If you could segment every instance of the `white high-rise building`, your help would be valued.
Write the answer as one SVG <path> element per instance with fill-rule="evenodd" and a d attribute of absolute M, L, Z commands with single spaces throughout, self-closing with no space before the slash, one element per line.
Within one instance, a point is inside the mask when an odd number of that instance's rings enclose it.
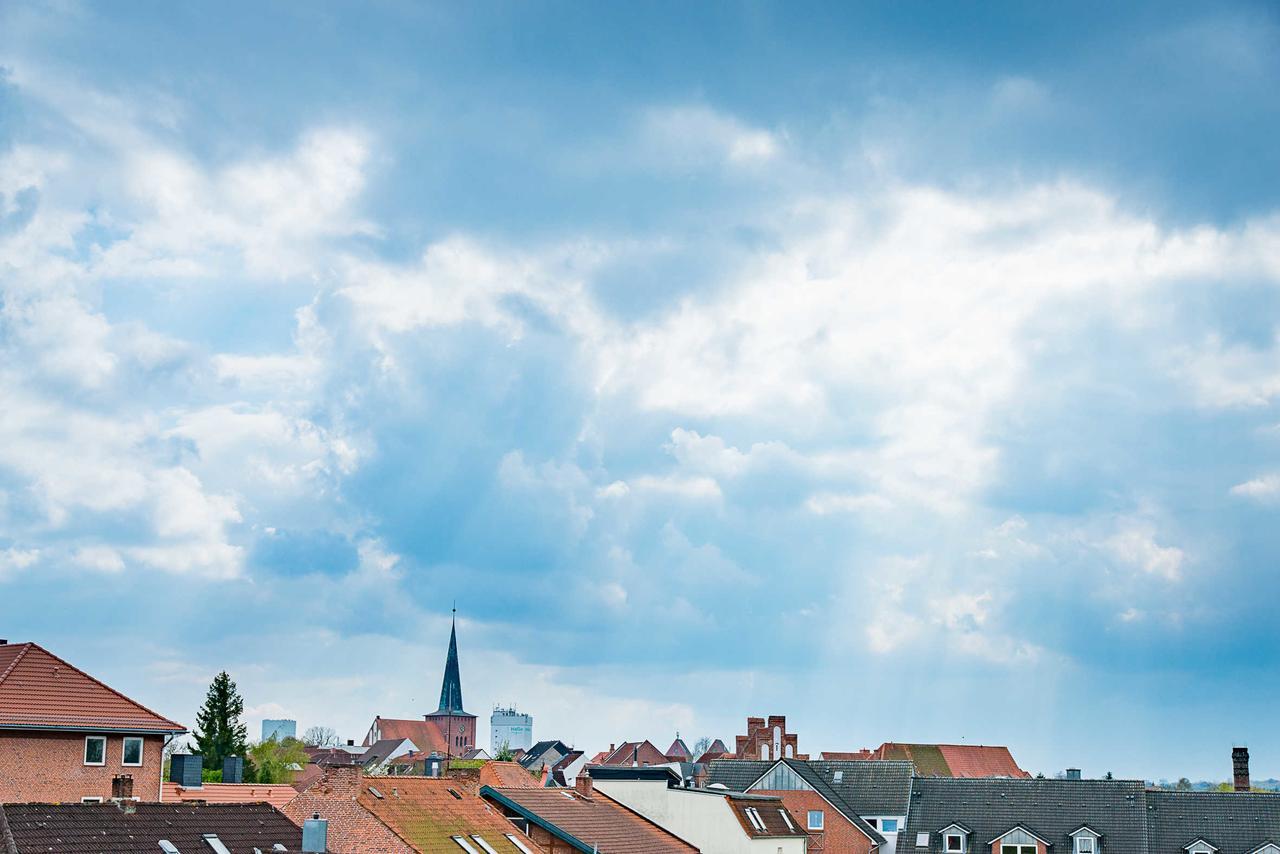
<path fill-rule="evenodd" d="M 491 716 L 491 755 L 495 757 L 504 745 L 513 750 L 521 749 L 527 750 L 533 745 L 533 720 L 531 715 L 519 713 L 514 706 L 509 707 L 495 707 Z"/>

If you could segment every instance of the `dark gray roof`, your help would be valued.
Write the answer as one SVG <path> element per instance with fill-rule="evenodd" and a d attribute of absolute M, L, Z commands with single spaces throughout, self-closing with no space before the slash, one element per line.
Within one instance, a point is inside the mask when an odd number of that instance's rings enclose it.
<path fill-rule="evenodd" d="M 744 791 L 780 761 L 784 763 L 873 840 L 882 845 L 885 839 L 860 816 L 865 815 L 903 815 L 905 810 L 886 813 L 865 809 L 859 804 L 856 780 L 838 790 L 832 784 L 833 770 L 814 766 L 831 766 L 847 764 L 834 762 L 815 762 L 793 759 L 772 760 L 712 760 L 708 769 L 708 785 L 720 784 L 733 791 Z M 910 763 L 880 763 L 906 766 L 908 788 L 910 779 Z M 877 794 L 872 797 L 878 806 L 885 800 Z"/>
<path fill-rule="evenodd" d="M 413 743 L 411 739 L 399 738 L 380 739 L 367 749 L 357 760 L 364 766 L 383 762 L 391 752 L 403 742 L 407 740 Z"/>
<path fill-rule="evenodd" d="M 851 760 L 786 760 L 793 768 L 806 767 L 808 774 L 801 774 L 807 781 L 809 774 L 821 778 L 858 814 L 864 816 L 900 816 L 907 815 L 912 783 L 913 767 L 909 761 Z M 708 784 L 718 783 L 733 791 L 744 791 L 777 763 L 773 761 L 713 759 L 709 764 Z M 835 783 L 836 771 L 841 772 L 841 782 Z"/>
<path fill-rule="evenodd" d="M 278 843 L 295 852 L 301 849 L 301 829 L 268 803 L 236 804 L 146 803 L 132 804 L 127 812 L 114 805 L 50 804 L 5 804 L 0 807 L 0 826 L 7 826 L 9 839 L 0 834 L 0 851 L 19 854 L 56 851 L 62 854 L 159 854 L 159 839 L 170 840 L 181 852 L 211 852 L 202 835 L 215 833 L 232 854 L 252 854 L 253 850 L 269 851 Z"/>
<path fill-rule="evenodd" d="M 864 816 L 903 816 L 907 814 L 912 790 L 913 766 L 909 761 L 834 760 L 830 761 L 811 761 L 807 764 L 849 802 Z M 835 782 L 837 771 L 841 777 L 841 782 Z"/>
<path fill-rule="evenodd" d="M 1219 849 L 1222 854 L 1248 854 L 1267 842 L 1280 845 L 1280 793 L 1180 792 L 1154 790 L 1147 793 L 1147 808 L 1150 845 L 1149 854 L 1183 854 L 1183 847 L 1197 838 L 1203 838 Z"/>
<path fill-rule="evenodd" d="M 987 848 L 989 842 L 1018 824 L 1051 843 L 1054 851 L 1072 851 L 1068 834 L 1085 824 L 1102 835 L 1102 854 L 1144 854 L 1147 850 L 1147 801 L 1143 782 L 1134 781 L 1007 779 L 964 779 L 916 777 L 907 820 L 898 837 L 896 854 L 940 854 L 942 848 L 941 830 L 956 822 L 971 828 L 970 850 L 978 851 Z M 917 833 L 929 832 L 929 848 L 916 848 Z"/>

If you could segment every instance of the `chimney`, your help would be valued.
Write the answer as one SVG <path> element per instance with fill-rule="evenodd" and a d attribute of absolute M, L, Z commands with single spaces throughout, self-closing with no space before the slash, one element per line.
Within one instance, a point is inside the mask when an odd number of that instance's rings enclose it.
<path fill-rule="evenodd" d="M 593 794 L 593 779 L 589 773 L 585 770 L 578 774 L 575 780 L 575 789 L 578 794 L 585 798 L 590 798 Z"/>
<path fill-rule="evenodd" d="M 133 795 L 133 780 L 132 775 L 115 775 L 112 780 L 112 800 L 121 800 L 132 799 Z"/>
<path fill-rule="evenodd" d="M 224 758 L 222 769 L 222 783 L 243 783 L 243 778 L 244 758 L 237 756 L 229 756 Z"/>
<path fill-rule="evenodd" d="M 1233 747 L 1232 754 L 1232 759 L 1234 783 L 1234 791 L 1239 792 L 1247 792 L 1251 790 L 1249 764 L 1249 753 L 1247 747 Z"/>
<path fill-rule="evenodd" d="M 437 753 L 433 752 L 424 762 L 424 775 L 428 777 L 437 778 L 441 777 L 442 759 Z"/>
<path fill-rule="evenodd" d="M 1066 768 L 1066 779 L 1069 780 L 1078 781 L 1082 779 L 1081 769 L 1077 768 Z"/>
<path fill-rule="evenodd" d="M 202 767 L 203 759 L 201 754 L 173 754 L 170 759 L 170 781 L 186 788 L 198 788 L 202 786 Z"/>
<path fill-rule="evenodd" d="M 304 821 L 303 828 L 303 835 L 301 851 L 305 854 L 324 854 L 328 851 L 327 844 L 327 819 L 321 819 L 318 812 L 313 813 L 313 817 Z"/>

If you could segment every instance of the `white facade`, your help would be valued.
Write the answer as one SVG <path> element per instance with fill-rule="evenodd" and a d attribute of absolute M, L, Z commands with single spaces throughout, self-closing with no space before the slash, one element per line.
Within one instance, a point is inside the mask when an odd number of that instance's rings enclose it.
<path fill-rule="evenodd" d="M 531 715 L 519 713 L 515 707 L 503 708 L 494 708 L 490 719 L 491 733 L 491 745 L 490 754 L 496 756 L 505 744 L 512 750 L 522 749 L 527 751 L 533 744 L 533 719 Z"/>
<path fill-rule="evenodd" d="M 715 790 L 671 788 L 663 780 L 609 780 L 595 779 L 592 786 L 694 846 L 704 854 L 806 854 L 808 837 L 748 837 L 730 805 L 726 794 Z"/>

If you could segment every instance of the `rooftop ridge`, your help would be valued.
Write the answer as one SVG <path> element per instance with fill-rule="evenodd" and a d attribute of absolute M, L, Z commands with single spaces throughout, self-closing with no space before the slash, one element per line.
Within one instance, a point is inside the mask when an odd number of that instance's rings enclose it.
<path fill-rule="evenodd" d="M 10 675 L 20 659 L 24 658 L 33 647 L 57 662 L 69 668 L 108 692 L 152 716 L 162 723 L 171 724 L 176 732 L 187 732 L 186 727 L 158 713 L 128 696 L 106 684 L 89 673 L 74 665 L 35 642 L 27 642 L 25 650 L 17 656 L 0 680 L 0 685 Z"/>

